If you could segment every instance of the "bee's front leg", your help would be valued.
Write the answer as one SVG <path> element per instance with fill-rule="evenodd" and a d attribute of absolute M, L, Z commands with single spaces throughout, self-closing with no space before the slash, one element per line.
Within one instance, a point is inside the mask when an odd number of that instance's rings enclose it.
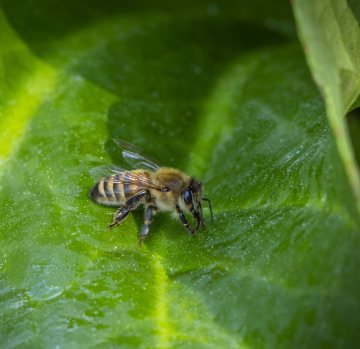
<path fill-rule="evenodd" d="M 152 221 L 152 214 L 154 210 L 156 210 L 158 209 L 154 206 L 148 206 L 145 213 L 145 221 L 140 233 L 140 237 L 139 242 L 137 246 L 140 247 L 141 247 L 142 242 L 145 240 L 149 232 L 149 227 Z"/>
<path fill-rule="evenodd" d="M 179 215 L 179 217 L 184 226 L 192 233 L 190 234 L 194 234 L 196 233 L 196 229 L 192 229 L 189 225 L 185 216 L 179 207 L 180 206 L 176 206 L 176 209 Z"/>

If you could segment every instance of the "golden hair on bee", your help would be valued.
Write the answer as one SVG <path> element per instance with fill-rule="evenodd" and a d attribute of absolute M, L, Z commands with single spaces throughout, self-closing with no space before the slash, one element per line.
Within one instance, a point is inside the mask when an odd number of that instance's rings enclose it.
<path fill-rule="evenodd" d="M 202 209 L 202 201 L 208 201 L 211 217 L 213 223 L 213 215 L 210 200 L 202 197 L 204 188 L 201 182 L 177 169 L 163 166 L 144 151 L 127 141 L 114 139 L 115 143 L 122 149 L 122 154 L 126 162 L 136 169 L 130 171 L 116 165 L 105 165 L 94 168 L 90 172 L 93 177 L 99 179 L 90 192 L 90 196 L 99 204 L 119 207 L 114 216 L 112 224 L 108 228 L 110 229 L 125 220 L 129 213 L 141 205 L 145 206 L 145 221 L 140 233 L 139 248 L 148 234 L 153 215 L 160 211 L 171 211 L 175 217 L 179 217 L 184 226 L 194 235 L 201 224 L 202 231 L 204 224 Z M 183 211 L 189 211 L 196 219 L 197 225 L 194 229 L 190 227 Z"/>

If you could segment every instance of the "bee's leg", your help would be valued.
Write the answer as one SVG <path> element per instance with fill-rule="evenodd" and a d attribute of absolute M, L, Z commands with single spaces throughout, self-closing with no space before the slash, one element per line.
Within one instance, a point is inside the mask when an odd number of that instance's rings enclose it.
<path fill-rule="evenodd" d="M 132 209 L 135 209 L 139 201 L 146 193 L 146 191 L 142 191 L 137 194 L 130 199 L 121 207 L 117 210 L 114 216 L 113 223 L 107 228 L 109 229 L 122 222 L 128 215 Z"/>
<path fill-rule="evenodd" d="M 185 216 L 181 210 L 180 210 L 179 206 L 176 206 L 176 209 L 179 215 L 179 217 L 184 226 L 192 233 L 190 234 L 194 234 L 196 233 L 196 229 L 192 229 L 189 225 Z"/>
<path fill-rule="evenodd" d="M 145 221 L 140 233 L 140 237 L 139 242 L 137 246 L 140 247 L 141 247 L 142 242 L 145 240 L 149 232 L 149 227 L 152 221 L 152 214 L 155 209 L 156 211 L 156 207 L 154 206 L 148 206 L 145 213 Z"/>
<path fill-rule="evenodd" d="M 113 219 L 113 223 L 107 227 L 110 229 L 116 225 L 122 222 L 127 217 L 131 210 L 124 206 L 122 206 L 116 211 Z"/>

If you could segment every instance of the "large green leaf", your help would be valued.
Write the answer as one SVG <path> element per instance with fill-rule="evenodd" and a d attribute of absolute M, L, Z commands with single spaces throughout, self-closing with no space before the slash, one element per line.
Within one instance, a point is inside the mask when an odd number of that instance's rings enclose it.
<path fill-rule="evenodd" d="M 354 348 L 359 346 L 359 299 L 360 235 L 358 211 L 325 114 L 325 106 L 311 79 L 297 38 L 289 6 L 282 1 L 222 2 L 218 5 L 202 1 L 174 3 L 163 2 L 53 1 L 34 1 L 21 4 L 3 0 L 0 16 L 1 180 L 0 198 L 1 208 L 1 348 L 165 348 L 169 347 L 220 348 Z M 121 154 L 112 141 L 115 137 L 129 140 L 158 158 L 160 162 L 194 174 L 204 182 L 206 194 L 212 201 L 215 218 L 214 224 L 209 223 L 209 209 L 205 210 L 206 230 L 193 236 L 187 234 L 180 222 L 163 213 L 156 215 L 148 238 L 140 249 L 136 247 L 137 234 L 143 223 L 143 213 L 139 209 L 113 230 L 107 230 L 115 209 L 97 205 L 87 196 L 94 182 L 88 174 L 89 169 L 102 164 L 122 162 Z"/>

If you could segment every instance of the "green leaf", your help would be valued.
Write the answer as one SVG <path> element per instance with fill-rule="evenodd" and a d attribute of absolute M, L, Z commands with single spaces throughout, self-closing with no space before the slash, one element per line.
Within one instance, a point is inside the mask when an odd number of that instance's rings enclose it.
<path fill-rule="evenodd" d="M 356 0 L 320 0 L 315 2 L 310 0 L 294 0 L 292 3 L 299 33 L 304 49 L 306 57 L 314 78 L 325 100 L 327 113 L 330 124 L 334 132 L 339 152 L 345 167 L 360 212 L 360 178 L 359 169 L 356 163 L 348 133 L 346 122 L 344 117 L 347 112 L 359 106 L 360 99 L 360 3 Z"/>
<path fill-rule="evenodd" d="M 0 16 L 0 122 L 1 156 L 0 221 L 1 271 L 0 340 L 3 348 L 224 348 L 355 348 L 359 346 L 360 281 L 357 276 L 360 265 L 360 223 L 355 201 L 326 116 L 324 103 L 313 83 L 296 36 L 290 7 L 281 1 L 223 2 L 216 4 L 203 1 L 174 3 L 163 2 L 31 1 L 19 6 L 12 1 L 2 0 Z M 206 229 L 192 236 L 167 213 L 157 213 L 150 229 L 150 235 L 139 250 L 136 246 L 143 221 L 143 210 L 135 210 L 120 226 L 107 230 L 116 208 L 97 205 L 88 196 L 94 181 L 88 174 L 92 167 L 113 163 L 125 164 L 112 138 L 126 139 L 142 148 L 166 165 L 178 168 L 201 179 L 214 210 L 215 224 L 210 224 L 209 209 L 204 209 Z"/>

